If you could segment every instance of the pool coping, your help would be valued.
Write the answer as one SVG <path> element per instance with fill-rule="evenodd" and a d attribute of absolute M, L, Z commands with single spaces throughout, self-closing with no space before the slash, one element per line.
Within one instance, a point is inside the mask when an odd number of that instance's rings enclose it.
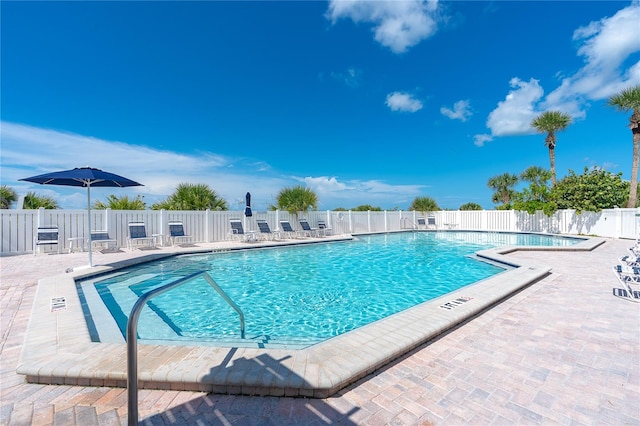
<path fill-rule="evenodd" d="M 138 343 L 138 376 L 140 389 L 181 390 L 233 394 L 326 398 L 425 343 L 471 319 L 549 274 L 550 267 L 509 258 L 506 254 L 520 250 L 553 251 L 591 251 L 605 242 L 602 238 L 580 237 L 586 240 L 569 247 L 510 246 L 479 251 L 478 256 L 517 267 L 352 331 L 304 349 L 225 348 L 208 346 L 172 346 Z M 109 273 L 126 266 L 177 254 L 163 252 L 106 266 L 76 271 L 39 280 L 17 372 L 25 375 L 28 382 L 36 383 L 96 386 L 126 387 L 127 371 L 126 344 L 92 342 L 76 288 L 75 279 L 102 273 Z M 64 305 L 52 306 L 52 300 L 65 296 Z M 205 253 L 217 250 L 195 249 L 189 253 Z"/>

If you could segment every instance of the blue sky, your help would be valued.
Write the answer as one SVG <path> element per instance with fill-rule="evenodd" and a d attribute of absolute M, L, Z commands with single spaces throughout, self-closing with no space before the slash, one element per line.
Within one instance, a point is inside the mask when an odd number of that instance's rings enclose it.
<path fill-rule="evenodd" d="M 469 201 L 492 209 L 488 178 L 507 172 L 519 173 L 530 166 L 550 167 L 543 135 L 534 133 L 528 123 L 542 111 L 553 109 L 570 113 L 575 122 L 557 137 L 556 164 L 558 178 L 594 165 L 630 178 L 632 146 L 627 115 L 606 106 L 607 97 L 640 82 L 640 3 L 626 1 L 376 2 L 355 0 L 332 2 L 123 2 L 1 2 L 1 182 L 23 194 L 30 191 L 53 196 L 63 208 L 85 208 L 86 193 L 73 188 L 28 184 L 19 178 L 87 165 L 126 176 L 146 186 L 124 189 L 95 188 L 91 198 L 142 194 L 148 205 L 166 198 L 181 183 L 205 183 L 227 200 L 231 209 L 241 209 L 246 191 L 252 192 L 254 209 L 265 210 L 284 187 L 308 186 L 318 194 L 320 210 L 369 204 L 387 209 L 406 209 L 416 196 L 432 196 L 442 208 L 456 208 Z"/>

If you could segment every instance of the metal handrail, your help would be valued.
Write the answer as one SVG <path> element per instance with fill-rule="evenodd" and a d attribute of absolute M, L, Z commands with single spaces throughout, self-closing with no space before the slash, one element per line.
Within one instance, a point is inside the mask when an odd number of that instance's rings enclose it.
<path fill-rule="evenodd" d="M 217 292 L 238 314 L 240 318 L 241 338 L 245 339 L 245 329 L 244 314 L 240 309 L 217 284 L 206 271 L 200 271 L 187 276 L 152 290 L 142 295 L 133 306 L 128 320 L 126 336 L 127 346 L 127 381 L 128 403 L 128 426 L 134 426 L 138 425 L 138 401 L 137 358 L 137 329 L 138 321 L 141 311 L 149 300 L 176 287 L 203 275 L 205 279 Z"/>

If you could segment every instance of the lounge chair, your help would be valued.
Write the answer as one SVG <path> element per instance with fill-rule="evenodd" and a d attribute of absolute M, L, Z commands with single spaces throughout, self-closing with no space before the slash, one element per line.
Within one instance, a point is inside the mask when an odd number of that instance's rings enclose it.
<path fill-rule="evenodd" d="M 245 233 L 241 219 L 230 219 L 230 223 L 231 229 L 229 233 L 230 238 L 233 239 L 244 242 L 257 241 L 257 235 L 255 232 L 251 232 Z"/>
<path fill-rule="evenodd" d="M 313 228 L 311 227 L 306 219 L 300 219 L 299 222 L 303 232 L 307 234 L 310 237 L 319 237 L 319 233 L 317 228 Z"/>
<path fill-rule="evenodd" d="M 625 265 L 615 265 L 613 268 L 614 274 L 622 285 L 622 289 L 614 289 L 614 295 L 627 298 L 628 299 L 636 302 L 640 302 L 640 267 L 637 267 Z M 639 286 L 638 289 L 631 287 L 633 286 Z"/>
<path fill-rule="evenodd" d="M 417 219 L 417 228 L 420 229 L 426 229 L 427 225 L 426 223 L 426 219 L 424 217 L 420 217 L 418 218 Z"/>
<path fill-rule="evenodd" d="M 435 216 L 428 216 L 427 219 L 427 227 L 430 229 L 437 229 L 436 219 Z"/>
<path fill-rule="evenodd" d="M 88 247 L 89 250 L 93 250 L 94 247 L 98 245 L 107 245 L 103 249 L 110 250 L 118 250 L 117 239 L 111 239 L 107 231 L 91 231 L 91 247 Z"/>
<path fill-rule="evenodd" d="M 184 231 L 184 227 L 182 222 L 168 222 L 169 232 L 169 240 L 172 246 L 175 246 L 175 244 L 181 242 L 186 243 L 191 241 L 192 243 L 193 237 L 190 235 L 186 235 Z"/>
<path fill-rule="evenodd" d="M 323 220 L 318 220 L 318 230 L 320 234 L 321 232 L 323 236 L 331 235 L 332 233 L 332 229 L 329 227 L 327 227 L 326 222 Z"/>
<path fill-rule="evenodd" d="M 59 231 L 57 226 L 48 226 L 46 227 L 38 227 L 36 236 L 34 238 L 34 254 L 35 256 L 41 247 L 46 246 L 57 245 L 57 253 L 60 254 Z"/>
<path fill-rule="evenodd" d="M 142 247 L 155 248 L 156 246 L 156 236 L 148 236 L 146 230 L 146 225 L 142 222 L 132 222 L 128 224 L 128 236 L 127 240 L 128 244 L 128 248 L 131 250 L 133 249 L 133 243 L 143 243 Z M 141 248 L 139 244 L 136 248 Z"/>
<path fill-rule="evenodd" d="M 265 221 L 267 220 L 256 220 L 256 222 L 259 228 L 260 234 L 265 240 L 271 240 L 280 239 L 280 231 L 271 231 L 269 224 Z"/>
<path fill-rule="evenodd" d="M 640 266 L 640 256 L 635 255 L 630 249 L 630 254 L 619 258 L 619 261 L 623 264 L 625 264 L 631 266 Z"/>
<path fill-rule="evenodd" d="M 288 238 L 300 238 L 304 236 L 298 231 L 293 229 L 291 225 L 288 221 L 284 220 L 280 221 L 281 232 L 285 234 Z"/>

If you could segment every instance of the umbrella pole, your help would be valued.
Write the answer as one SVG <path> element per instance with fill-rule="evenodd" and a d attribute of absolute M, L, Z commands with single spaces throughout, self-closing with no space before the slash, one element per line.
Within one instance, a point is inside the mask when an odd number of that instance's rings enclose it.
<path fill-rule="evenodd" d="M 88 208 L 87 206 L 88 216 L 88 251 L 89 267 L 93 267 L 92 260 L 92 247 L 91 228 L 92 230 L 91 221 L 91 216 L 90 193 L 90 182 L 88 182 L 87 189 L 87 200 Z"/>

